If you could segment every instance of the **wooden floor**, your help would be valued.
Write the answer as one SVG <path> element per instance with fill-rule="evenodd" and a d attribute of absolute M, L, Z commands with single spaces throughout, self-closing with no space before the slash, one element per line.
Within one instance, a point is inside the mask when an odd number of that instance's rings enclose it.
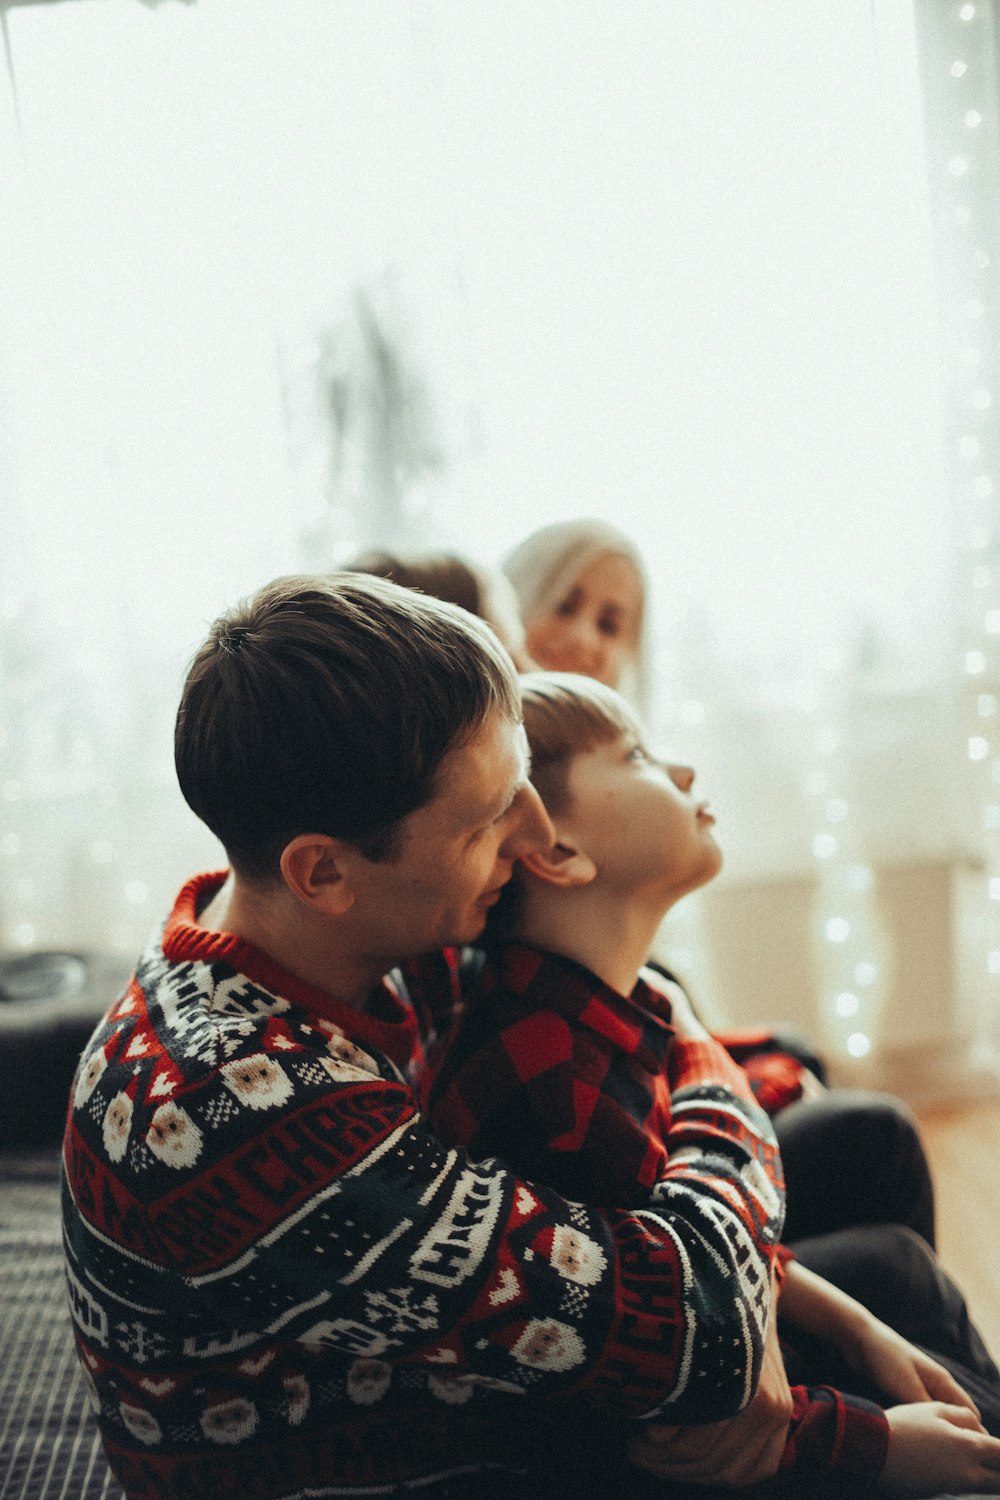
<path fill-rule="evenodd" d="M 918 1118 L 934 1176 L 937 1208 L 938 1248 L 942 1261 L 964 1292 L 974 1319 L 994 1358 L 1000 1362 L 1000 1101 L 992 1100 L 985 1104 L 921 1111 Z"/>

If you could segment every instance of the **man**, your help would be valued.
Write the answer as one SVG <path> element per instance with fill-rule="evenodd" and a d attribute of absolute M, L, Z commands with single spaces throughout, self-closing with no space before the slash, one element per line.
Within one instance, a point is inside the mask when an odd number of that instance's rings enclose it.
<path fill-rule="evenodd" d="M 111 1464 L 130 1499 L 270 1500 L 419 1490 L 424 1496 L 538 1496 L 544 1460 L 544 1404 L 567 1399 L 626 1416 L 660 1415 L 672 1423 L 715 1423 L 734 1417 L 740 1483 L 773 1471 L 780 1457 L 789 1404 L 771 1319 L 771 1262 L 783 1215 L 779 1164 L 767 1121 L 726 1070 L 691 1103 L 688 1165 L 639 1212 L 596 1212 L 439 1144 L 419 1114 L 411 1082 L 448 1008 L 410 1001 L 393 964 L 478 937 L 518 858 L 551 844 L 552 828 L 530 783 L 516 676 L 495 636 L 465 612 L 368 577 L 281 578 L 216 623 L 188 673 L 176 724 L 176 766 L 184 797 L 224 845 L 230 870 L 193 879 L 81 1058 L 66 1129 L 64 1206 L 68 1280 L 80 1355 Z M 637 1438 L 635 1456 L 655 1468 L 664 1461 Z"/>

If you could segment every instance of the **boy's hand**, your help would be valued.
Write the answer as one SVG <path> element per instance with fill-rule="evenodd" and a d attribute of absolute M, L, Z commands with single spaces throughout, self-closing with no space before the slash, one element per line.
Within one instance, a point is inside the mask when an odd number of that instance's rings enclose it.
<path fill-rule="evenodd" d="M 889 1443 L 886 1461 L 880 1480 L 880 1492 L 892 1496 L 920 1497 L 938 1495 L 942 1490 L 1000 1494 L 1000 1440 L 988 1435 L 976 1416 L 965 1407 L 955 1407 L 937 1401 L 891 1407 L 886 1413 L 889 1426 Z"/>
<path fill-rule="evenodd" d="M 904 1338 L 853 1298 L 792 1259 L 787 1266 L 780 1294 L 779 1312 L 787 1321 L 836 1346 L 853 1369 L 871 1379 L 888 1402 L 905 1403 L 938 1401 L 967 1408 L 978 1420 L 979 1413 L 974 1403 L 945 1367 Z"/>
<path fill-rule="evenodd" d="M 980 1414 L 973 1400 L 962 1388 L 947 1369 L 875 1317 L 871 1316 L 860 1329 L 851 1347 L 843 1351 L 853 1367 L 871 1378 L 887 1398 L 896 1402 L 919 1403 L 937 1402 L 964 1408 L 978 1420 Z"/>
<path fill-rule="evenodd" d="M 778 1469 L 783 1454 L 792 1413 L 792 1399 L 775 1328 L 774 1305 L 772 1301 L 760 1380 L 755 1394 L 748 1406 L 734 1417 L 715 1424 L 685 1427 L 648 1424 L 629 1442 L 629 1459 L 638 1466 L 671 1480 L 732 1487 L 741 1487 L 771 1477 Z"/>

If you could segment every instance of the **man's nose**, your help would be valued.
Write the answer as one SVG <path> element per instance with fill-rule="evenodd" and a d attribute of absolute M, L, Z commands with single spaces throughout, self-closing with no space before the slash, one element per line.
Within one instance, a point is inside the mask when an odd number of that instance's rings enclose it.
<path fill-rule="evenodd" d="M 555 831 L 539 795 L 533 785 L 529 782 L 519 789 L 515 804 L 518 816 L 500 850 L 501 857 L 515 860 L 529 853 L 551 849 L 555 841 Z"/>

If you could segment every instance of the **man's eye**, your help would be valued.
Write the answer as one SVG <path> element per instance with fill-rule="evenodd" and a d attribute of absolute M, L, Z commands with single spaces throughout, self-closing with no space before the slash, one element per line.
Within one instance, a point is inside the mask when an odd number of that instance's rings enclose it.
<path fill-rule="evenodd" d="M 493 821 L 493 827 L 502 823 L 508 818 L 515 806 L 523 790 L 520 786 L 510 800 Z"/>

